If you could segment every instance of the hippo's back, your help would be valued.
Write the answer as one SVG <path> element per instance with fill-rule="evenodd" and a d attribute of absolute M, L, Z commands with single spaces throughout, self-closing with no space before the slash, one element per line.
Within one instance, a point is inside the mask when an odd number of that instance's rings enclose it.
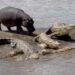
<path fill-rule="evenodd" d="M 12 20 L 15 20 L 16 19 L 16 15 L 19 10 L 18 8 L 10 7 L 4 7 L 6 8 L 2 8 L 0 11 L 0 21 L 5 20 L 10 20 L 8 19 Z"/>

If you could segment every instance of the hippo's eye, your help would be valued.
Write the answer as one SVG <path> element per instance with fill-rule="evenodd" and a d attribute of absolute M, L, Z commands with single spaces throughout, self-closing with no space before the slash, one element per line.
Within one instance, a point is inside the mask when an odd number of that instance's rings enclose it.
<path fill-rule="evenodd" d="M 26 21 L 26 19 L 23 19 L 23 21 Z"/>
<path fill-rule="evenodd" d="M 30 21 L 25 19 L 23 21 L 27 23 Z"/>

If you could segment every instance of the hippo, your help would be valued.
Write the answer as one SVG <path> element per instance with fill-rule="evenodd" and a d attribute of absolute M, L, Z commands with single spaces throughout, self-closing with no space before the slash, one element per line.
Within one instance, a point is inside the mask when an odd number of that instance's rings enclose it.
<path fill-rule="evenodd" d="M 22 28 L 21 26 L 25 27 L 26 29 L 27 27 L 28 32 L 31 33 L 35 31 L 35 29 L 33 25 L 34 23 L 33 19 L 21 9 L 13 7 L 5 7 L 1 9 L 0 10 L 0 31 L 1 29 L 1 24 L 2 24 L 7 27 L 7 28 L 10 32 L 11 30 L 12 32 L 11 27 L 16 26 L 18 34 L 19 33 L 24 30 Z"/>

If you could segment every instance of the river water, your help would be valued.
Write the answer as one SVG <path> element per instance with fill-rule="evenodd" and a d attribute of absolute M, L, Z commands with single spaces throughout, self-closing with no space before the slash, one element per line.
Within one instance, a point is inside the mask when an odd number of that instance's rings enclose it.
<path fill-rule="evenodd" d="M 45 28 L 48 27 L 55 22 L 60 22 L 58 21 L 66 23 L 71 23 L 75 24 L 75 0 L 0 0 L 0 8 L 2 8 L 6 6 L 10 6 L 17 7 L 22 9 L 32 17 L 33 17 L 33 18 L 35 22 L 35 27 L 40 27 L 38 28 L 43 27 Z"/>
<path fill-rule="evenodd" d="M 62 22 L 67 23 L 71 23 L 75 24 L 75 0 L 0 0 L 0 8 L 2 8 L 6 6 L 10 6 L 17 7 L 22 9 L 27 13 L 32 16 L 35 22 L 35 24 L 34 24 L 36 28 L 44 27 L 44 28 L 48 27 L 55 22 L 59 21 Z M 63 53 L 55 54 L 48 56 L 44 57 L 43 59 L 35 60 L 31 60 L 24 62 L 10 62 L 1 60 L 0 63 L 0 75 L 75 75 L 75 52 L 74 50 L 72 51 Z"/>
<path fill-rule="evenodd" d="M 75 75 L 75 51 L 69 51 L 71 52 L 67 52 L 58 54 L 54 54 L 49 56 L 45 56 L 45 57 L 38 60 L 31 60 L 23 62 L 12 62 L 4 61 L 0 61 L 0 75 Z"/>

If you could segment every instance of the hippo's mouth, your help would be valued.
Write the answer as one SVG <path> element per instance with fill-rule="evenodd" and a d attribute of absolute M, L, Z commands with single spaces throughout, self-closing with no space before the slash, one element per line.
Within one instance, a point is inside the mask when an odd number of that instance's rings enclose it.
<path fill-rule="evenodd" d="M 31 27 L 27 28 L 29 33 L 31 33 L 35 31 L 35 28 L 29 28 Z"/>

